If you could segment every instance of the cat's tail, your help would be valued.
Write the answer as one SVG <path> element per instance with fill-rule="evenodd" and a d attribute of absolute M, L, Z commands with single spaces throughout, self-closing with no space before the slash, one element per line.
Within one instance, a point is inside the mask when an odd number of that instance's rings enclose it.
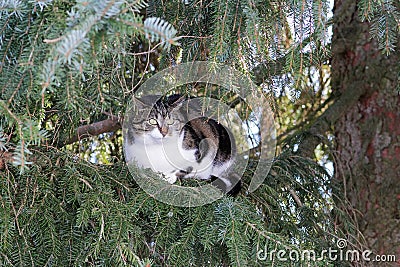
<path fill-rule="evenodd" d="M 236 173 L 232 172 L 231 172 L 226 176 L 228 177 L 221 177 L 211 176 L 211 180 L 213 185 L 225 193 L 231 196 L 235 196 L 238 195 L 241 189 L 242 185 L 241 180 L 241 176 Z"/>

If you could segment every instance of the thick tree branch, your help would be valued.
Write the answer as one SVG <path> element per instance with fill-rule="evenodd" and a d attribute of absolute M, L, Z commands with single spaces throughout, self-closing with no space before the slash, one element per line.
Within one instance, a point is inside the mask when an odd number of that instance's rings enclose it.
<path fill-rule="evenodd" d="M 68 145 L 83 139 L 93 136 L 97 136 L 103 133 L 112 132 L 114 132 L 121 128 L 121 122 L 117 116 L 111 116 L 111 118 L 102 121 L 96 122 L 91 124 L 78 127 L 75 135 L 65 142 L 64 142 L 62 146 Z"/>
<path fill-rule="evenodd" d="M 294 47 L 292 52 L 288 52 L 284 55 L 275 59 L 276 60 L 267 61 L 263 62 L 251 70 L 254 76 L 254 80 L 255 84 L 260 85 L 266 81 L 270 80 L 271 77 L 284 74 L 288 70 L 285 70 L 286 63 L 293 55 L 291 54 L 296 53 L 294 54 L 302 53 L 304 58 L 310 58 L 310 53 L 301 52 L 302 48 L 307 46 L 312 41 L 319 38 L 313 34 L 303 40 Z M 331 25 L 332 21 L 328 21 L 326 25 Z M 305 67 L 307 63 L 303 62 L 303 67 Z M 315 61 L 311 64 L 317 63 L 319 61 Z"/>
<path fill-rule="evenodd" d="M 314 150 L 323 140 L 321 137 L 330 129 L 332 124 L 333 124 L 340 118 L 352 107 L 357 104 L 358 100 L 366 93 L 366 90 L 361 86 L 346 91 L 337 97 L 336 101 L 334 101 L 332 105 L 328 107 L 326 111 L 320 116 L 316 120 L 306 132 L 303 140 L 299 146 L 297 153 L 302 156 L 312 158 L 314 157 Z"/>
<path fill-rule="evenodd" d="M 91 124 L 78 127 L 75 135 L 65 142 L 61 143 L 60 147 L 67 145 L 92 136 L 97 136 L 103 133 L 114 132 L 121 128 L 121 120 L 116 116 L 110 115 L 110 118 L 102 121 L 96 122 Z M 14 161 L 13 156 L 13 151 L 0 151 L 0 170 L 4 170 L 7 163 L 11 163 Z"/>
<path fill-rule="evenodd" d="M 258 65 L 252 70 L 254 76 L 254 80 L 255 84 L 259 85 L 263 83 L 266 80 L 270 80 L 266 77 L 270 77 L 269 78 L 274 76 L 283 74 L 285 65 L 286 64 L 287 56 L 283 56 L 273 61 L 269 62 L 265 62 Z"/>

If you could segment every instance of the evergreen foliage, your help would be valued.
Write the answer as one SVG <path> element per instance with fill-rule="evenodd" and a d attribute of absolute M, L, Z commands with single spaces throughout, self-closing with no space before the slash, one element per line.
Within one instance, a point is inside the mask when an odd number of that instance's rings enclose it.
<path fill-rule="evenodd" d="M 301 249 L 328 245 L 334 237 L 324 235 L 333 231 L 328 223 L 330 201 L 321 197 L 321 188 L 330 188 L 329 180 L 322 168 L 316 166 L 312 170 L 310 162 L 304 162 L 301 158 L 284 153 L 277 160 L 272 172 L 256 197 L 241 196 L 237 198 L 225 197 L 221 200 L 205 206 L 187 209 L 175 207 L 158 202 L 137 187 L 123 163 L 119 162 L 110 167 L 94 165 L 71 154 L 53 149 L 33 150 L 35 165 L 20 175 L 15 167 L 10 167 L 1 180 L 2 195 L 1 230 L 2 262 L 9 266 L 30 265 L 70 266 L 87 264 L 113 266 L 145 266 L 148 262 L 155 266 L 167 264 L 171 266 L 256 266 L 265 264 L 257 259 L 256 252 L 265 247 Z M 288 188 L 295 190 L 305 205 L 296 207 Z M 315 179 L 311 185 L 294 178 L 301 174 L 304 180 Z M 299 172 L 289 167 L 297 164 Z M 295 244 L 288 240 L 296 240 Z"/>
<path fill-rule="evenodd" d="M 318 163 L 301 157 L 297 152 L 303 133 L 299 129 L 317 117 L 330 101 L 329 74 L 329 28 L 331 24 L 328 1 L 206 1 L 78 0 L 74 1 L 56 0 L 34 1 L 0 0 L 0 266 L 269 266 L 277 263 L 272 258 L 258 259 L 259 250 L 313 250 L 319 252 L 334 244 L 343 233 L 335 227 L 334 219 L 339 218 L 346 231 L 353 233 L 357 231 L 351 219 L 333 204 L 341 201 L 340 189 L 331 181 L 329 173 Z M 280 125 L 278 131 L 278 154 L 264 183 L 256 192 L 246 195 L 245 190 L 236 198 L 227 196 L 209 205 L 193 208 L 180 208 L 157 202 L 137 186 L 124 163 L 121 150 L 121 132 L 109 133 L 67 145 L 79 126 L 106 119 L 111 115 L 122 116 L 129 98 L 143 81 L 164 67 L 194 60 L 209 60 L 230 64 L 255 79 L 257 67 L 274 66 L 263 71 L 259 89 L 268 94 Z M 399 14 L 394 1 L 375 1 L 363 0 L 358 2 L 361 17 L 374 24 L 372 35 L 380 42 L 381 50 L 389 54 L 397 41 Z M 279 262 L 279 266 L 301 266 L 305 265 L 338 266 L 338 262 L 306 260 Z M 254 155 L 243 179 L 246 187 L 257 162 Z M 328 149 L 322 147 L 318 150 L 320 162 L 332 160 Z"/>

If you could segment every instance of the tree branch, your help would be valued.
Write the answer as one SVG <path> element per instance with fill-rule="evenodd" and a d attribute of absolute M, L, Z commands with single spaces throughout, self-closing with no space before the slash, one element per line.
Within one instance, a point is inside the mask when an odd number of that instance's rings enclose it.
<path fill-rule="evenodd" d="M 334 101 L 332 105 L 328 107 L 326 111 L 320 116 L 316 120 L 306 132 L 303 140 L 299 146 L 297 153 L 302 156 L 312 158 L 314 157 L 314 151 L 317 146 L 321 143 L 322 139 L 321 137 L 326 133 L 337 120 L 346 114 L 348 110 L 356 104 L 360 98 L 362 96 L 367 92 L 362 86 L 358 86 L 352 89 L 354 90 L 347 90 L 343 93 L 337 97 L 336 101 Z"/>
<path fill-rule="evenodd" d="M 1 170 L 5 169 L 6 163 L 14 161 L 13 160 L 13 156 L 12 152 L 4 151 L 0 151 L 0 170 Z"/>
<path fill-rule="evenodd" d="M 280 75 L 284 73 L 284 70 L 287 58 L 287 55 L 276 59 L 275 61 L 267 62 L 262 63 L 256 66 L 252 71 L 252 72 L 254 76 L 254 80 L 255 84 L 259 85 L 263 83 L 267 78 L 268 77 L 272 77 L 276 75 Z"/>
<path fill-rule="evenodd" d="M 301 52 L 302 48 L 308 45 L 312 41 L 317 39 L 313 32 L 313 34 L 303 40 L 294 47 L 292 52 L 290 50 L 286 54 L 279 57 L 274 60 L 267 61 L 263 62 L 252 69 L 252 72 L 254 76 L 254 80 L 255 84 L 259 85 L 270 78 L 277 75 L 281 75 L 288 71 L 285 68 L 287 60 L 291 57 L 293 52 L 297 54 L 302 53 L 304 58 L 310 58 L 310 52 Z M 331 25 L 333 20 L 327 21 L 327 25 Z M 305 62 L 302 63 L 305 64 Z"/>
<path fill-rule="evenodd" d="M 60 147 L 67 145 L 92 136 L 97 136 L 103 133 L 114 132 L 121 128 L 121 121 L 119 117 L 109 114 L 110 118 L 97 122 L 91 124 L 78 127 L 76 131 L 76 134 L 66 141 L 61 143 Z M 11 163 L 14 161 L 13 156 L 13 151 L 0 151 L 0 170 L 4 170 L 7 163 Z"/>
<path fill-rule="evenodd" d="M 102 121 L 96 122 L 91 124 L 78 127 L 75 135 L 61 145 L 64 146 L 92 136 L 97 136 L 103 133 L 112 132 L 114 132 L 121 128 L 121 123 L 120 119 L 116 116 L 111 116 L 110 118 Z"/>

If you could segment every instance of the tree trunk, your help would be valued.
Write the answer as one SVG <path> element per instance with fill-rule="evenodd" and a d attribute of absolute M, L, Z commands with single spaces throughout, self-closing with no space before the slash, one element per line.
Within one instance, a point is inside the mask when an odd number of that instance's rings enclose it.
<path fill-rule="evenodd" d="M 353 91 L 358 100 L 334 125 L 336 138 L 337 158 L 335 165 L 335 178 L 342 182 L 345 190 L 345 198 L 349 203 L 354 211 L 354 218 L 360 232 L 356 238 L 365 245 L 362 249 L 368 249 L 374 252 L 369 258 L 374 259 L 375 255 L 395 255 L 397 262 L 388 262 L 378 266 L 398 266 L 400 262 L 400 112 L 400 96 L 397 90 L 400 59 L 400 54 L 398 49 L 387 56 L 380 51 L 376 42 L 370 38 L 369 30 L 370 24 L 359 20 L 356 1 L 350 0 L 335 0 L 335 15 L 334 34 L 332 42 L 332 86 L 334 93 L 341 94 L 349 91 Z M 377 266 L 376 262 L 359 262 L 353 264 L 360 266 Z"/>

